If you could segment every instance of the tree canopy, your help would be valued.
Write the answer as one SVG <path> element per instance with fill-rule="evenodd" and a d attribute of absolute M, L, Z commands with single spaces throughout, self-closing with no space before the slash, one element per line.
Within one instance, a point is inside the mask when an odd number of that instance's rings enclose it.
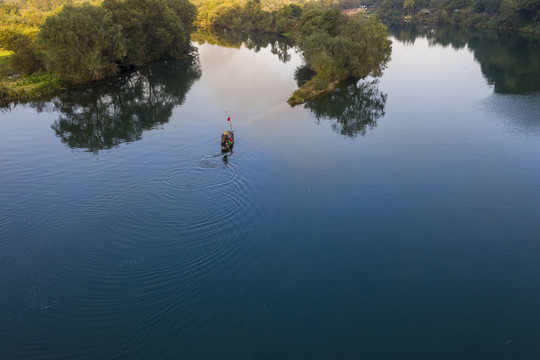
<path fill-rule="evenodd" d="M 78 83 L 102 79 L 118 73 L 123 69 L 166 58 L 180 58 L 190 51 L 190 32 L 195 19 L 200 23 L 207 23 L 225 28 L 259 30 L 287 35 L 297 40 L 297 44 L 308 66 L 315 71 L 319 80 L 333 82 L 350 78 L 362 78 L 368 75 L 380 73 L 389 59 L 391 46 L 385 26 L 375 17 L 344 16 L 338 8 L 328 8 L 340 2 L 336 0 L 318 0 L 309 2 L 305 0 L 286 1 L 274 0 L 279 7 L 270 6 L 271 0 L 193 0 L 195 5 L 186 0 L 103 0 L 100 6 L 88 3 L 66 4 L 46 18 L 35 41 L 33 37 L 6 36 L 11 39 L 18 39 L 14 57 L 21 56 L 27 69 L 34 71 L 45 67 L 47 71 L 70 83 Z M 2 7 L 3 13 L 14 17 L 19 8 Z M 25 7 L 49 8 L 44 0 L 30 0 L 37 4 Z M 19 4 L 25 0 L 12 0 Z M 284 60 L 289 55 L 284 51 Z"/>
<path fill-rule="evenodd" d="M 125 56 L 122 60 L 123 65 L 137 65 L 158 59 L 170 57 L 179 58 L 189 50 L 189 31 L 196 14 L 196 8 L 186 0 L 105 0 L 102 6 L 111 12 L 114 23 L 120 25 L 122 34 L 126 44 L 127 51 Z"/>
<path fill-rule="evenodd" d="M 299 25 L 299 46 L 307 63 L 316 71 L 318 76 L 328 81 L 335 81 L 354 77 L 363 78 L 371 74 L 379 74 L 390 59 L 391 45 L 386 28 L 376 17 L 361 18 L 344 16 L 338 10 L 311 10 L 303 16 Z"/>
<path fill-rule="evenodd" d="M 32 1 L 15 0 L 8 4 L 0 0 L 0 47 L 14 52 L 11 57 L 12 68 L 21 73 L 30 73 L 45 69 L 67 83 L 78 83 L 102 79 L 118 73 L 123 68 L 165 58 L 179 58 L 190 52 L 190 34 L 193 22 L 196 17 L 196 7 L 187 0 L 105 0 L 100 6 L 86 2 L 66 3 L 62 0 Z M 34 17 L 29 15 L 34 13 L 40 16 Z"/>
<path fill-rule="evenodd" d="M 58 14 L 47 19 L 39 34 L 39 41 L 44 49 L 46 66 L 48 70 L 62 79 L 72 82 L 81 82 L 100 79 L 118 73 L 118 62 L 126 53 L 125 41 L 122 36 L 121 26 L 113 22 L 112 13 L 104 8 L 87 4 L 81 6 L 66 5 Z"/>

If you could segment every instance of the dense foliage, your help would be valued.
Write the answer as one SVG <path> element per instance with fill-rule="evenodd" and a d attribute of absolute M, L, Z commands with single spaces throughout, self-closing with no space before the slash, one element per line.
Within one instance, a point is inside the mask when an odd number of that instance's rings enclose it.
<path fill-rule="evenodd" d="M 417 21 L 435 23 L 448 23 L 520 30 L 540 33 L 540 0 L 360 0 L 359 3 L 374 4 L 380 16 L 389 19 L 398 19 L 403 15 L 409 15 Z"/>
<path fill-rule="evenodd" d="M 2 0 L 3 21 L 10 26 L 0 33 L 3 48 L 14 52 L 13 58 L 17 58 L 20 71 L 29 73 L 45 69 L 59 78 L 72 83 L 85 82 L 104 78 L 118 73 L 122 68 L 140 65 L 158 59 L 170 57 L 177 58 L 189 51 L 190 29 L 194 22 L 226 28 L 257 30 L 288 35 L 296 39 L 307 63 L 316 73 L 316 79 L 333 82 L 354 77 L 364 77 L 371 73 L 378 73 L 389 59 L 390 45 L 385 27 L 375 18 L 346 17 L 337 8 L 327 9 L 339 1 L 321 0 L 312 1 L 258 0 L 193 0 L 194 5 L 187 0 L 105 0 L 100 4 L 84 3 L 76 5 L 69 3 L 55 10 L 55 0 L 47 1 L 14 0 L 8 4 Z M 21 9 L 28 9 L 33 15 L 38 8 L 42 13 L 51 12 L 44 18 L 35 17 L 34 21 L 41 25 L 39 31 L 33 31 L 26 17 L 21 14 Z"/>
<path fill-rule="evenodd" d="M 198 22 L 202 24 L 210 24 L 222 26 L 264 29 L 268 31 L 277 31 L 283 33 L 287 27 L 291 27 L 284 12 L 285 8 L 291 6 L 295 9 L 328 8 L 352 9 L 367 6 L 370 12 L 375 12 L 382 18 L 400 20 L 404 17 L 434 23 L 451 23 L 513 29 L 540 33 L 540 0 L 310 0 L 192 0 L 199 10 Z"/>
<path fill-rule="evenodd" d="M 316 74 L 317 91 L 328 89 L 329 83 L 350 78 L 363 78 L 371 74 L 378 75 L 390 59 L 391 45 L 386 28 L 376 17 L 346 16 L 336 7 L 326 8 L 319 2 L 314 2 L 302 7 L 292 4 L 281 7 L 279 11 L 265 11 L 260 1 L 254 1 L 248 0 L 243 7 L 238 2 L 224 1 L 217 7 L 215 12 L 209 11 L 214 2 L 202 2 L 198 5 L 203 9 L 199 14 L 199 21 L 207 22 L 215 26 L 231 28 L 269 31 L 281 34 L 287 34 L 298 40 L 297 44 L 303 55 L 306 62 Z"/>
<path fill-rule="evenodd" d="M 302 13 L 302 7 L 294 3 L 290 4 L 288 3 L 271 10 L 258 0 L 241 1 L 235 0 L 209 1 L 203 0 L 193 0 L 198 10 L 198 14 L 197 21 L 199 25 L 208 25 L 222 27 L 241 29 L 258 30 L 283 34 L 287 33 L 294 29 L 299 20 Z"/>
<path fill-rule="evenodd" d="M 35 31 L 27 31 L 23 32 L 11 27 L 4 27 L 0 29 L 0 42 L 4 50 L 7 50 L 13 52 L 10 58 L 13 69 L 20 73 L 33 73 L 44 68 L 44 64 L 41 52 L 35 41 L 37 32 Z"/>
<path fill-rule="evenodd" d="M 315 76 L 294 93 L 288 101 L 293 106 L 334 88 L 339 81 L 355 78 L 364 78 L 370 75 L 379 76 L 390 58 L 391 50 L 391 42 L 388 38 L 388 33 L 386 28 L 377 17 L 344 16 L 338 9 L 312 9 L 305 12 L 302 16 L 296 31 L 299 47 L 309 68 L 315 72 Z"/>
<path fill-rule="evenodd" d="M 188 51 L 190 38 L 189 32 L 196 15 L 196 8 L 186 0 L 104 0 L 102 7 L 112 13 L 113 23 L 121 25 L 121 33 L 126 45 L 126 54 L 122 61 L 122 65 L 138 65 L 166 57 L 180 57 Z"/>
<path fill-rule="evenodd" d="M 178 58 L 186 54 L 190 48 L 190 31 L 196 16 L 196 7 L 187 0 L 107 0 L 101 5 L 84 2 L 76 4 L 70 3 L 62 5 L 63 0 L 19 0 L 9 3 L 4 0 L 0 0 L 0 49 L 11 51 L 11 68 L 18 73 L 29 74 L 44 70 L 69 83 L 77 83 L 101 79 L 118 73 L 122 68 L 138 65 L 158 59 L 171 57 Z"/>
<path fill-rule="evenodd" d="M 122 37 L 120 25 L 113 23 L 111 12 L 101 7 L 85 4 L 81 6 L 66 5 L 58 14 L 47 19 L 39 34 L 39 42 L 43 47 L 45 56 L 46 68 L 60 78 L 72 82 L 80 82 L 101 79 L 116 74 L 118 70 L 118 62 L 126 53 L 125 41 Z"/>
<path fill-rule="evenodd" d="M 385 26 L 375 17 L 362 18 L 358 17 L 346 17 L 336 10 L 321 10 L 313 9 L 303 15 L 299 27 L 299 46 L 303 51 L 305 60 L 317 73 L 319 77 L 328 81 L 342 80 L 349 78 L 364 78 L 371 73 L 376 75 L 380 73 L 390 58 L 391 44 Z"/>

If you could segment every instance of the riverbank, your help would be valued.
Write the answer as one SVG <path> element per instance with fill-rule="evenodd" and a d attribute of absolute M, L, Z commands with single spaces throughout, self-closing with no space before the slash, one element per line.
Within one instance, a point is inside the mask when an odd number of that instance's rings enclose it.
<path fill-rule="evenodd" d="M 540 17 L 536 20 L 532 19 L 527 21 L 520 19 L 516 16 L 502 19 L 500 14 L 481 12 L 475 12 L 473 7 L 452 10 L 440 9 L 417 9 L 414 13 L 407 15 L 399 10 L 387 11 L 380 7 L 374 10 L 386 24 L 409 23 L 415 23 L 419 25 L 438 26 L 452 25 L 456 26 L 475 27 L 485 29 L 525 33 L 526 34 L 540 35 Z"/>
<path fill-rule="evenodd" d="M 3 50 L 0 53 L 0 103 L 8 103 L 18 101 L 36 99 L 44 96 L 53 94 L 63 89 L 61 81 L 49 73 L 41 72 L 30 74 L 18 74 L 11 68 L 10 63 L 11 52 Z"/>
<path fill-rule="evenodd" d="M 513 32 L 517 32 L 525 34 L 540 35 L 540 25 L 529 24 L 525 26 L 517 28 L 518 27 L 512 27 L 496 25 L 493 21 L 480 21 L 474 20 L 477 18 L 466 19 L 468 20 L 460 22 L 456 22 L 448 21 L 450 22 L 439 23 L 435 22 L 432 18 L 427 18 L 422 17 L 418 18 L 412 18 L 411 21 L 415 21 L 421 25 L 429 25 L 433 26 L 446 25 L 455 26 L 470 27 L 474 27 L 482 29 L 496 30 Z"/>
<path fill-rule="evenodd" d="M 307 82 L 294 92 L 288 100 L 287 103 L 293 107 L 304 103 L 316 97 L 328 92 L 332 91 L 339 82 L 340 81 L 329 82 L 321 78 L 315 77 Z"/>

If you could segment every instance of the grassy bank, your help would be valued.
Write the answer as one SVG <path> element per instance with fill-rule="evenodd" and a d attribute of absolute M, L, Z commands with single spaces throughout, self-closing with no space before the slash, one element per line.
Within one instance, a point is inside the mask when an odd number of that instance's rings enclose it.
<path fill-rule="evenodd" d="M 330 82 L 320 78 L 316 77 L 307 82 L 293 93 L 291 97 L 287 101 L 289 105 L 294 106 L 304 103 L 322 94 L 333 90 L 336 85 L 337 85 L 338 81 Z"/>
<path fill-rule="evenodd" d="M 33 99 L 52 94 L 62 89 L 61 82 L 51 74 L 40 72 L 32 74 L 19 75 L 12 68 L 10 64 L 10 58 L 12 53 L 4 50 L 0 50 L 0 102 L 10 102 Z"/>

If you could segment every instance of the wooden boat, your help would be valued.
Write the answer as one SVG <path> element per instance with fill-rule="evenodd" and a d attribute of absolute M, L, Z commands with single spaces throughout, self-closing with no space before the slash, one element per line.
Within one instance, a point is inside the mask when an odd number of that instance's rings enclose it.
<path fill-rule="evenodd" d="M 221 138 L 221 150 L 224 151 L 228 151 L 231 153 L 233 152 L 234 142 L 234 131 L 230 130 L 226 130 L 228 131 L 223 132 Z"/>

